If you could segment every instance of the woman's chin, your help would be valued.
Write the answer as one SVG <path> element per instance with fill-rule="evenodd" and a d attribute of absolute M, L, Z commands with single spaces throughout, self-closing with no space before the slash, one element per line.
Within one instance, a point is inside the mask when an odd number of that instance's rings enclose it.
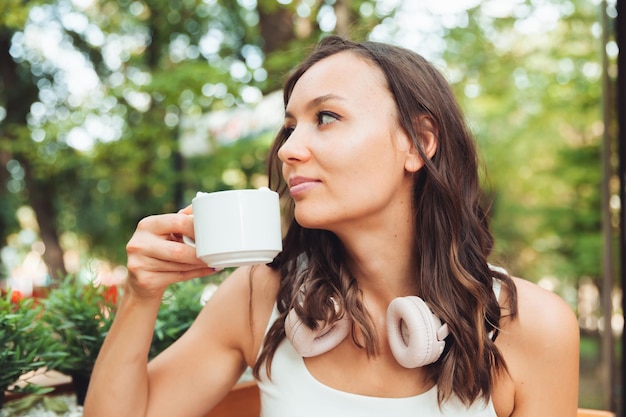
<path fill-rule="evenodd" d="M 317 216 L 311 213 L 303 213 L 296 208 L 294 215 L 296 221 L 301 227 L 309 229 L 326 229 L 328 225 L 327 226 L 327 222 L 321 220 L 321 218 L 318 214 Z"/>

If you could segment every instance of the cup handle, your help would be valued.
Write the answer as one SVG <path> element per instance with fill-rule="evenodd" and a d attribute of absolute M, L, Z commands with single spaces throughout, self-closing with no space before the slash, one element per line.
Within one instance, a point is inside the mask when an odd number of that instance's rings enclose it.
<path fill-rule="evenodd" d="M 189 246 L 196 248 L 195 242 L 195 240 L 190 237 L 183 235 L 182 238 L 183 242 Z"/>

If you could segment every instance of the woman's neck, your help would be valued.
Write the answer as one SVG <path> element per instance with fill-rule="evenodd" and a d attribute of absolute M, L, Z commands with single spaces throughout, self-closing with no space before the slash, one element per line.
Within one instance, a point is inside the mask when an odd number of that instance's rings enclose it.
<path fill-rule="evenodd" d="M 418 290 L 416 281 L 417 269 L 414 252 L 413 226 L 404 224 L 401 228 L 388 227 L 375 230 L 363 230 L 340 238 L 345 247 L 348 266 L 357 281 L 362 292 L 366 295 L 384 299 L 416 294 Z"/>

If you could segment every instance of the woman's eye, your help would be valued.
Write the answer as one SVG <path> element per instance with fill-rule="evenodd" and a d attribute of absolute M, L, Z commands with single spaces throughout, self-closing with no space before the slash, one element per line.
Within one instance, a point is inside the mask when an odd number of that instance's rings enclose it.
<path fill-rule="evenodd" d="M 284 126 L 282 129 L 282 135 L 283 139 L 286 139 L 290 137 L 295 128 L 296 127 L 290 126 Z"/>
<path fill-rule="evenodd" d="M 322 112 L 317 113 L 317 117 L 318 125 L 323 126 L 321 125 L 326 125 L 334 122 L 338 120 L 339 116 L 331 112 L 324 111 Z"/>

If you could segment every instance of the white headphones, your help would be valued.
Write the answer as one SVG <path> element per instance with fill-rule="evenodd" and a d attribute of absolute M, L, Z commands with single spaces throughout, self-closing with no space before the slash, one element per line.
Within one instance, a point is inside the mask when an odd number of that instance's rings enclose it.
<path fill-rule="evenodd" d="M 443 324 L 422 299 L 416 296 L 407 296 L 393 299 L 388 307 L 386 315 L 386 325 L 390 348 L 396 360 L 403 366 L 407 368 L 418 368 L 436 362 L 443 352 L 445 345 L 445 339 L 449 333 L 447 324 Z M 288 314 L 285 320 L 285 331 L 288 339 L 299 354 L 304 357 L 317 356 L 334 348 L 350 334 L 352 322 L 346 315 L 332 323 L 318 322 L 318 330 L 313 330 L 304 324 L 293 308 Z M 337 310 L 337 302 L 332 299 Z"/>

